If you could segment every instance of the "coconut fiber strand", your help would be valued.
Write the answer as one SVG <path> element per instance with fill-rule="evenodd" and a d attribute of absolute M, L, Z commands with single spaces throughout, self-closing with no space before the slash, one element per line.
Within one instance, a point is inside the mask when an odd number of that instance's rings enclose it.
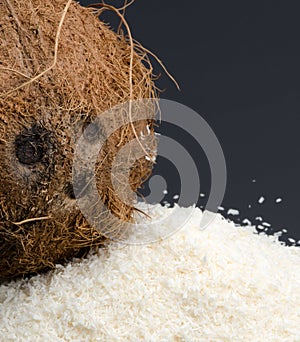
<path fill-rule="evenodd" d="M 74 1 L 56 0 L 0 0 L 0 176 L 0 279 L 11 278 L 53 268 L 55 264 L 86 253 L 91 247 L 107 244 L 108 240 L 101 232 L 90 225 L 79 210 L 73 191 L 72 176 L 72 164 L 76 142 L 88 124 L 98 115 L 118 104 L 122 104 L 130 99 L 155 98 L 155 88 L 152 81 L 152 70 L 147 58 L 140 47 L 131 45 L 124 34 L 116 34 L 98 18 L 94 10 L 82 7 Z M 153 121 L 145 119 L 133 124 L 127 124 L 113 133 L 102 147 L 96 169 L 97 185 L 100 196 L 108 212 L 114 214 L 98 213 L 104 227 L 110 226 L 122 231 L 121 223 L 132 219 L 135 208 L 131 205 L 123 203 L 113 190 L 110 172 L 114 157 L 120 148 L 136 137 L 136 131 L 145 133 L 150 130 L 153 136 Z M 134 162 L 130 174 L 131 189 L 135 192 L 151 171 L 152 163 L 144 158 Z M 117 222 L 111 222 L 113 216 Z"/>

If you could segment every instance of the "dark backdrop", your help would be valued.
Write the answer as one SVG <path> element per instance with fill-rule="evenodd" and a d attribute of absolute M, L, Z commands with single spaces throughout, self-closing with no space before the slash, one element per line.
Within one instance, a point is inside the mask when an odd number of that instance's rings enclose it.
<path fill-rule="evenodd" d="M 300 35 L 299 6 L 297 1 L 220 1 L 137 0 L 127 11 L 126 17 L 131 27 L 133 36 L 146 47 L 155 53 L 165 64 L 181 86 L 180 93 L 164 74 L 160 79 L 158 85 L 165 90 L 162 97 L 183 103 L 200 113 L 213 129 L 221 143 L 226 159 L 228 171 L 228 183 L 223 205 L 226 209 L 235 208 L 240 210 L 240 219 L 247 217 L 257 223 L 254 217 L 261 216 L 272 225 L 271 232 L 286 228 L 285 240 L 290 237 L 300 240 L 299 180 L 300 164 L 299 152 L 300 142 L 299 128 L 300 124 Z M 169 195 L 176 192 L 176 172 L 171 172 L 172 167 L 163 159 L 154 171 L 169 177 L 168 184 Z M 209 192 L 209 179 L 201 184 L 203 193 Z M 189 142 L 189 148 L 192 154 L 200 150 Z M 105 19 L 115 25 L 117 20 L 111 15 Z M 265 197 L 265 202 L 260 205 L 257 201 L 260 196 Z M 154 62 L 157 74 L 162 72 L 158 65 Z M 198 205 L 205 204 L 205 198 L 200 198 Z M 283 199 L 281 203 L 274 203 L 279 196 Z M 83 6 L 94 2 L 82 1 Z M 111 1 L 114 5 L 120 5 L 119 1 Z M 203 174 L 204 180 L 208 173 L 204 169 Z"/>

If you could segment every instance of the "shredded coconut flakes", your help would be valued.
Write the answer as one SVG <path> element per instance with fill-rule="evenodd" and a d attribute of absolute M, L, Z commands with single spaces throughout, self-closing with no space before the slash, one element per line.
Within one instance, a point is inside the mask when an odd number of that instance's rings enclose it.
<path fill-rule="evenodd" d="M 200 341 L 300 341 L 300 248 L 283 246 L 278 240 L 278 236 L 268 236 L 264 233 L 258 234 L 254 227 L 237 227 L 218 214 L 205 230 L 200 229 L 202 213 L 197 207 L 186 225 L 169 238 L 156 243 L 140 245 L 112 243 L 108 251 L 100 251 L 98 256 L 92 255 L 80 262 L 76 261 L 64 267 L 60 266 L 53 272 L 34 277 L 28 281 L 14 281 L 0 287 L 0 331 L 1 341 Z M 175 231 L 177 219 L 190 215 L 190 208 L 180 208 L 163 223 L 154 225 L 158 234 L 173 225 Z M 149 207 L 154 219 L 173 210 L 157 205 Z M 146 225 L 140 229 L 147 230 Z"/>

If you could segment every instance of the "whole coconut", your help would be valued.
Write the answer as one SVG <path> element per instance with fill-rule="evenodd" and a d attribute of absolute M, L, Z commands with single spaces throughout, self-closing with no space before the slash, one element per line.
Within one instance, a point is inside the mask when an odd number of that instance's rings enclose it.
<path fill-rule="evenodd" d="M 0 176 L 0 279 L 8 279 L 47 270 L 75 256 L 82 256 L 93 246 L 97 247 L 109 243 L 107 237 L 89 223 L 80 211 L 74 194 L 72 180 L 72 165 L 76 143 L 87 125 L 97 116 L 118 104 L 135 99 L 156 97 L 151 68 L 148 64 L 147 56 L 136 46 L 134 53 L 126 38 L 115 33 L 89 9 L 82 7 L 77 3 L 64 0 L 0 0 Z M 108 211 L 112 212 L 120 229 L 120 221 L 128 221 L 132 219 L 135 208 L 123 202 L 114 192 L 109 175 L 114 158 L 120 148 L 136 137 L 136 132 L 144 132 L 150 129 L 153 136 L 153 121 L 145 119 L 131 125 L 127 124 L 112 134 L 106 142 L 99 156 L 97 170 L 99 194 Z M 153 163 L 145 158 L 139 158 L 132 167 L 130 175 L 131 188 L 135 191 L 150 174 Z M 104 212 L 101 218 L 101 224 L 113 227 L 113 222 L 107 222 Z"/>

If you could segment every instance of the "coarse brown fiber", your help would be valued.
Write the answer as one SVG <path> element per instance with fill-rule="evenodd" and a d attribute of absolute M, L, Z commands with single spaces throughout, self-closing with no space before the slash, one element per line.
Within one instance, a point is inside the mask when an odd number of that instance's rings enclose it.
<path fill-rule="evenodd" d="M 75 146 L 85 127 L 98 115 L 119 104 L 135 99 L 156 98 L 157 94 L 153 81 L 152 69 L 147 55 L 140 46 L 136 45 L 132 54 L 132 46 L 125 35 L 116 33 L 100 20 L 93 9 L 83 7 L 74 1 L 60 0 L 0 0 L 0 176 L 0 280 L 36 273 L 53 268 L 55 264 L 66 261 L 73 257 L 83 255 L 94 246 L 98 247 L 109 243 L 109 239 L 89 224 L 79 209 L 73 192 L 72 167 Z M 113 161 L 120 148 L 136 137 L 136 132 L 146 132 L 149 124 L 154 143 L 153 120 L 143 120 L 131 124 L 127 124 L 113 133 L 106 142 L 99 156 L 96 168 L 97 186 L 100 196 L 110 215 L 105 212 L 99 214 L 103 228 L 112 227 L 118 235 L 122 233 L 122 222 L 131 221 L 135 210 L 134 206 L 123 203 L 112 187 L 110 174 Z M 151 172 L 152 162 L 143 157 L 134 163 L 130 173 L 130 183 L 135 192 Z"/>

